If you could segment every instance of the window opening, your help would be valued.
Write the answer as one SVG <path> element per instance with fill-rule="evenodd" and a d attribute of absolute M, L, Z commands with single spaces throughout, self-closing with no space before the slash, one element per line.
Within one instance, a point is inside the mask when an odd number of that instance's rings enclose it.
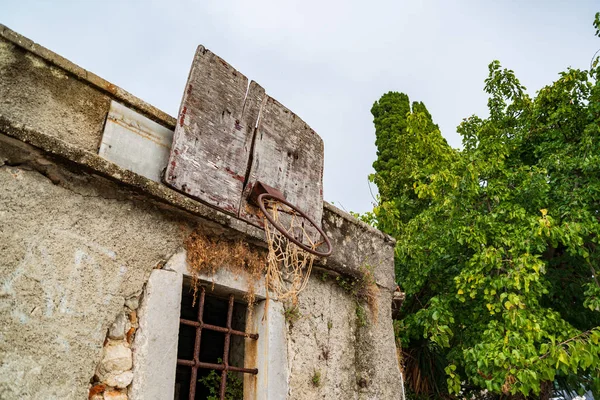
<path fill-rule="evenodd" d="M 218 392 L 220 400 L 225 400 L 228 377 L 243 382 L 243 373 L 258 374 L 258 369 L 241 367 L 244 363 L 244 338 L 258 340 L 258 334 L 245 333 L 245 323 L 248 305 L 235 301 L 234 295 L 230 294 L 225 298 L 207 294 L 204 286 L 199 288 L 198 299 L 193 306 L 193 295 L 185 282 L 182 294 L 175 395 L 175 400 L 188 400 L 207 399 L 211 394 L 211 389 L 197 380 L 207 377 L 213 371 L 220 375 L 220 382 Z"/>

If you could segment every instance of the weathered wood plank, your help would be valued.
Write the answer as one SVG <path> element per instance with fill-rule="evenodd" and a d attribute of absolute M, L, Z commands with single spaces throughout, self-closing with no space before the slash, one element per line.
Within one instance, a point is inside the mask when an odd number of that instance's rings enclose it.
<path fill-rule="evenodd" d="M 263 89 L 254 82 L 248 83 L 248 79 L 216 55 L 200 46 L 194 60 L 181 106 L 168 165 L 164 179 L 166 183 L 190 196 L 231 213 L 261 227 L 262 222 L 258 215 L 258 209 L 249 204 L 247 198 L 256 182 L 260 181 L 280 190 L 286 198 L 320 224 L 322 212 L 323 143 L 320 137 L 296 115 L 274 99 L 266 95 Z"/>
<path fill-rule="evenodd" d="M 246 77 L 223 60 L 202 46 L 198 46 L 180 109 L 171 152 L 165 176 L 165 183 L 190 196 L 231 213 L 237 215 L 241 199 L 248 162 L 252 139 L 261 103 L 265 95 L 264 89 L 254 82 L 249 85 Z"/>
<path fill-rule="evenodd" d="M 242 199 L 240 210 L 240 217 L 257 225 L 261 226 L 257 208 L 248 203 L 247 197 L 256 181 L 260 181 L 281 191 L 289 202 L 295 205 L 316 221 L 320 227 L 323 207 L 322 179 L 324 159 L 323 140 L 302 119 L 268 95 L 261 111 L 252 158 L 252 163 L 248 180 Z"/>

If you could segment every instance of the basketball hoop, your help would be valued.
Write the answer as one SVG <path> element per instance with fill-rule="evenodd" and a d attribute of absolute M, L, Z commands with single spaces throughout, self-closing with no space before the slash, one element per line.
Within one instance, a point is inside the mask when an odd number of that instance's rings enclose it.
<path fill-rule="evenodd" d="M 261 182 L 256 182 L 250 196 L 250 200 L 257 205 L 268 222 L 282 235 L 301 249 L 309 253 L 319 257 L 328 257 L 332 252 L 332 246 L 330 241 L 326 234 L 316 222 L 304 212 L 287 200 L 280 191 Z M 309 222 L 323 240 L 319 243 L 314 239 L 303 229 L 304 233 L 300 239 L 294 236 L 290 231 L 292 227 L 285 228 L 276 217 L 277 209 L 271 206 L 276 203 L 282 203 L 288 210 L 282 210 L 283 213 L 295 216 Z M 324 243 L 327 247 L 327 251 L 321 251 L 316 249 Z M 265 203 L 270 204 L 272 212 L 268 212 Z M 303 240 L 307 240 L 308 244 L 304 244 Z M 300 224 L 304 228 L 304 222 Z"/>
<path fill-rule="evenodd" d="M 278 197 L 270 193 L 263 193 L 257 197 L 259 207 L 265 218 L 285 237 L 301 249 L 318 257 L 328 257 L 332 252 L 331 242 L 324 232 L 310 217 L 283 198 Z M 306 238 L 309 242 L 310 246 L 297 239 L 273 217 L 273 213 L 269 213 L 266 209 L 265 200 L 269 203 L 279 202 L 291 209 L 293 213 L 309 222 L 318 232 L 320 236 L 324 239 L 323 242 L 314 242 L 306 232 L 304 232 Z M 319 251 L 315 248 L 323 243 L 327 245 L 327 251 Z"/>
<path fill-rule="evenodd" d="M 268 287 L 276 294 L 280 300 L 290 299 L 296 304 L 297 296 L 306 286 L 312 269 L 313 262 L 316 257 L 328 257 L 332 252 L 331 242 L 318 224 L 304 212 L 285 199 L 281 192 L 258 181 L 252 191 L 250 198 L 260 209 L 264 218 L 265 233 L 269 252 L 267 260 L 268 264 L 266 278 Z"/>

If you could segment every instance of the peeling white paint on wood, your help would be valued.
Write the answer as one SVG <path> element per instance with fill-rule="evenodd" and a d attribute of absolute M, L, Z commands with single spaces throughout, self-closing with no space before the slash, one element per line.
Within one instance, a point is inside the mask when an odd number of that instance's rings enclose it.
<path fill-rule="evenodd" d="M 165 178 L 167 184 L 187 194 L 257 225 L 261 226 L 257 208 L 247 203 L 247 198 L 255 182 L 260 181 L 280 190 L 288 200 L 310 216 L 320 225 L 322 212 L 323 141 L 304 121 L 295 114 L 271 97 L 266 95 L 264 89 L 252 81 L 249 85 L 246 77 L 212 52 L 200 46 L 196 53 L 181 106 Z"/>
<path fill-rule="evenodd" d="M 184 94 L 174 135 L 173 148 L 171 152 L 165 177 L 165 182 L 176 189 L 237 216 L 246 174 L 251 145 L 260 105 L 265 95 L 264 89 L 254 82 L 248 83 L 248 79 L 219 57 L 203 47 L 199 46 L 194 59 Z"/>
<path fill-rule="evenodd" d="M 240 217 L 255 224 L 259 224 L 258 209 L 248 203 L 247 199 L 253 185 L 258 181 L 278 189 L 283 193 L 286 199 L 308 215 L 320 226 L 323 206 L 322 181 L 324 158 L 324 148 L 322 139 L 299 117 L 273 98 L 268 97 L 262 109 L 255 142 L 251 168 L 240 210 Z"/>

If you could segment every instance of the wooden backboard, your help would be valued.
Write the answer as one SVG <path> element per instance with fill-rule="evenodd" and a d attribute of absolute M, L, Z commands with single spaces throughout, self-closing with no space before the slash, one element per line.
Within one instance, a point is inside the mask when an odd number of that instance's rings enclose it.
<path fill-rule="evenodd" d="M 188 79 L 179 114 L 168 164 L 165 174 L 165 182 L 179 191 L 233 214 L 237 216 L 246 175 L 251 144 L 261 103 L 265 95 L 264 90 L 258 85 L 254 83 L 250 85 L 248 79 L 219 57 L 200 45 L 196 53 Z"/>
<path fill-rule="evenodd" d="M 265 93 L 264 89 L 253 81 L 249 83 L 246 77 L 212 52 L 200 46 L 196 53 L 183 97 L 168 164 L 164 179 L 168 185 L 206 203 L 260 226 L 262 222 L 258 215 L 258 209 L 247 202 L 247 198 L 256 182 L 260 181 L 280 190 L 288 200 L 306 213 L 320 225 L 322 214 L 323 143 L 321 138 L 294 113 Z"/>
<path fill-rule="evenodd" d="M 260 181 L 281 191 L 287 200 L 298 207 L 320 225 L 321 221 L 323 204 L 322 182 L 324 154 L 323 141 L 303 120 L 269 95 L 262 108 L 256 135 L 250 172 L 242 198 L 240 217 L 258 225 L 261 223 L 257 207 L 251 205 L 248 201 L 248 197 L 255 182 Z"/>

